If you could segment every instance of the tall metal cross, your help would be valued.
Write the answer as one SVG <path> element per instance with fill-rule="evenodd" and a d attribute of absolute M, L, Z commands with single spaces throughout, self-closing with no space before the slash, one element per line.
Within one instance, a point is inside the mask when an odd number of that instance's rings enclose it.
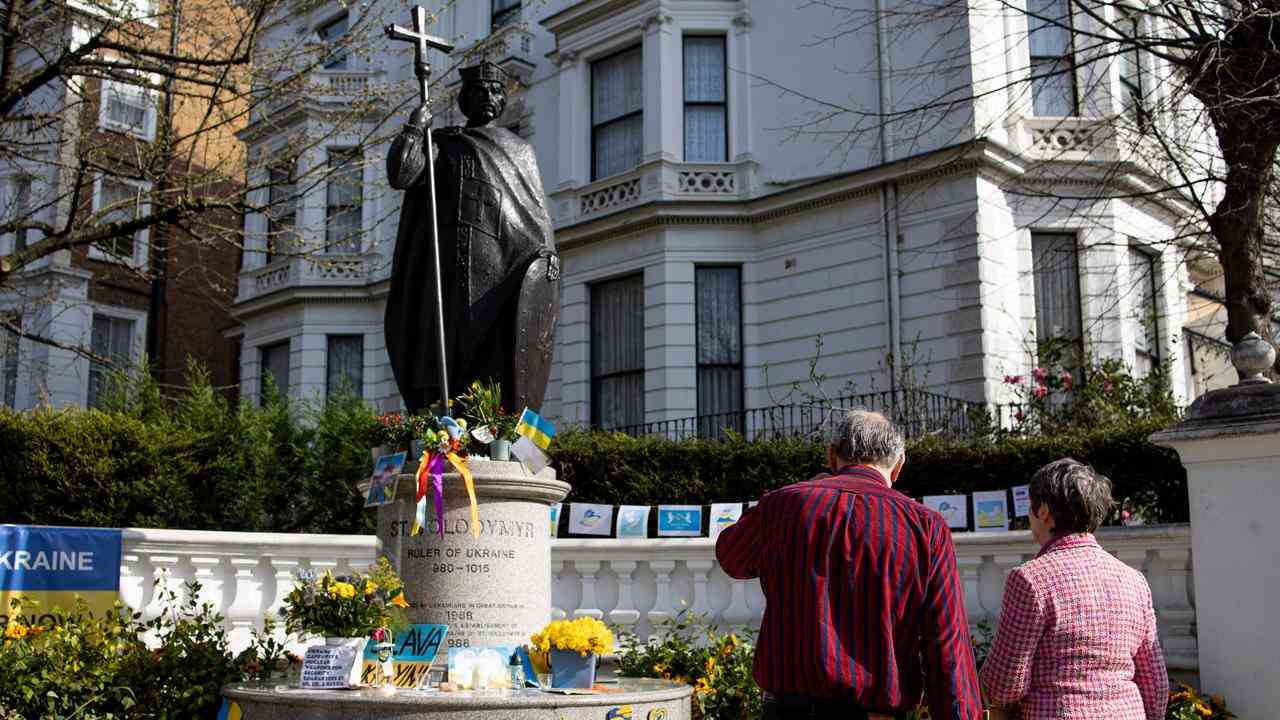
<path fill-rule="evenodd" d="M 452 52 L 455 46 L 441 38 L 426 33 L 427 11 L 421 6 L 414 6 L 412 10 L 412 30 L 396 25 L 386 25 L 384 31 L 389 39 L 414 43 L 415 67 L 415 75 L 419 81 L 421 102 L 425 105 L 428 101 L 428 86 L 430 67 L 427 61 L 428 51 L 433 48 L 446 53 Z"/>
<path fill-rule="evenodd" d="M 434 162 L 430 127 L 431 116 L 428 110 L 430 66 L 427 60 L 429 50 L 433 48 L 448 53 L 455 49 L 453 45 L 442 39 L 425 33 L 427 13 L 423 7 L 416 6 L 412 8 L 412 30 L 394 25 L 385 26 L 384 31 L 389 39 L 414 43 L 414 70 L 419 83 L 421 107 L 425 114 L 427 125 L 423 130 L 423 147 L 427 180 L 430 241 L 436 309 L 435 325 L 439 367 L 439 377 L 442 412 L 449 414 L 450 400 L 446 357 L 445 330 L 437 218 L 436 193 L 434 177 Z"/>

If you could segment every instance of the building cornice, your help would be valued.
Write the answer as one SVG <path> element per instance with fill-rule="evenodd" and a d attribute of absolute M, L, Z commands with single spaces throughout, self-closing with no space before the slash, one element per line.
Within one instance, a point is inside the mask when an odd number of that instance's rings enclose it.
<path fill-rule="evenodd" d="M 556 36 L 568 34 L 585 27 L 594 25 L 607 18 L 639 5 L 648 3 L 658 7 L 659 3 L 655 0 L 587 0 L 571 5 L 565 9 L 541 20 L 540 24 Z"/>
<path fill-rule="evenodd" d="M 229 313 L 236 321 L 243 322 L 250 317 L 274 310 L 296 305 L 320 302 L 344 304 L 365 304 L 377 301 L 387 294 L 390 280 L 382 280 L 367 285 L 355 286 L 313 286 L 297 285 L 284 288 L 243 301 L 233 303 Z"/>

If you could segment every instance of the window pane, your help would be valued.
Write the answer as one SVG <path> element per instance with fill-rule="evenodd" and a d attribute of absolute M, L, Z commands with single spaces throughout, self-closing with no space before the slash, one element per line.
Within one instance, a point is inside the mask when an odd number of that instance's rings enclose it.
<path fill-rule="evenodd" d="M 363 396 L 363 336 L 357 335 L 347 336 L 328 336 L 326 397 L 331 397 L 336 393 L 343 389 L 358 396 Z"/>
<path fill-rule="evenodd" d="M 521 0 L 492 0 L 492 29 L 497 29 L 511 23 L 518 21 L 521 16 Z"/>
<path fill-rule="evenodd" d="M 141 133 L 147 133 L 148 94 L 145 88 L 104 79 L 107 88 L 106 97 L 106 116 L 109 124 L 134 130 Z"/>
<path fill-rule="evenodd" d="M 1139 250 L 1130 249 L 1130 270 L 1133 287 L 1132 295 L 1135 338 L 1135 348 L 1138 354 L 1147 358 L 1153 363 L 1159 361 L 1160 352 L 1160 344 L 1158 322 L 1158 307 L 1156 299 L 1156 284 L 1157 278 L 1155 258 Z"/>
<path fill-rule="evenodd" d="M 742 389 L 741 286 L 740 269 L 736 267 L 697 267 L 695 273 L 697 392 L 697 412 L 699 416 L 709 416 L 700 420 L 699 434 L 703 437 L 718 437 L 726 427 L 741 432 Z"/>
<path fill-rule="evenodd" d="M 686 102 L 724 102 L 726 98 L 724 37 L 703 37 L 693 36 L 684 38 L 684 98 Z"/>
<path fill-rule="evenodd" d="M 362 208 L 362 190 L 360 159 L 358 151 L 344 150 L 330 150 L 329 155 L 330 172 L 327 184 L 326 252 L 338 252 L 357 253 L 361 251 Z"/>
<path fill-rule="evenodd" d="M 594 164 L 594 177 L 598 179 L 630 170 L 640 163 L 642 149 L 643 119 L 641 115 L 636 115 L 595 129 Z"/>
<path fill-rule="evenodd" d="M 717 106 L 686 106 L 684 114 L 684 157 L 687 162 L 726 162 L 726 138 L 725 105 Z"/>
<path fill-rule="evenodd" d="M 318 32 L 322 42 L 332 47 L 322 66 L 326 69 L 345 70 L 347 56 L 346 49 L 342 42 L 348 31 L 348 18 L 345 14 L 330 23 L 322 27 Z"/>
<path fill-rule="evenodd" d="M 31 217 L 32 205 L 31 199 L 32 183 L 31 179 L 26 177 L 18 177 L 13 184 L 13 197 L 11 203 L 12 211 L 11 216 L 14 221 L 24 221 L 29 222 L 34 219 Z M 15 233 L 15 243 L 14 250 L 19 251 L 27 248 L 30 229 Z"/>
<path fill-rule="evenodd" d="M 644 297 L 643 276 L 637 275 L 593 285 L 591 301 L 591 344 L 593 387 L 592 412 L 594 424 L 604 427 L 615 427 L 638 424 L 644 422 Z"/>
<path fill-rule="evenodd" d="M 1073 68 L 1061 61 L 1045 60 L 1032 63 L 1032 84 L 1033 112 L 1036 116 L 1049 117 L 1070 117 L 1078 114 L 1075 100 Z"/>
<path fill-rule="evenodd" d="M 290 343 L 286 341 L 272 345 L 263 347 L 260 351 L 260 401 L 265 402 L 267 398 L 268 383 L 266 378 L 270 377 L 274 382 L 275 388 L 281 397 L 287 396 L 290 383 Z"/>
<path fill-rule="evenodd" d="M 1054 339 L 1063 339 L 1078 345 L 1082 338 L 1082 332 L 1076 240 L 1073 234 L 1032 233 L 1033 271 L 1037 332 L 1037 338 L 1041 343 Z"/>
<path fill-rule="evenodd" d="M 267 262 L 271 261 L 276 251 L 291 244 L 292 231 L 296 224 L 297 201 L 296 196 L 296 185 L 292 177 L 292 163 L 284 166 L 277 166 L 270 169 L 269 207 L 267 211 L 268 224 L 267 251 Z"/>
<path fill-rule="evenodd" d="M 127 221 L 138 217 L 140 199 L 138 187 L 112 178 L 103 178 L 100 184 L 100 206 L 96 209 L 100 211 L 110 208 L 101 218 L 104 223 Z M 120 236 L 100 244 L 100 248 L 110 255 L 124 259 L 134 259 L 136 251 L 137 233 Z"/>
<path fill-rule="evenodd" d="M 17 378 L 20 341 L 19 336 L 7 330 L 0 330 L 0 401 L 3 405 L 12 409 L 16 407 L 16 398 Z M 16 316 L 9 316 L 6 318 L 21 328 L 21 318 Z"/>
<path fill-rule="evenodd" d="M 1061 57 L 1070 53 L 1070 32 L 1071 22 L 1068 16 L 1068 6 L 1066 0 L 1028 0 L 1027 13 L 1029 50 L 1032 57 L 1042 56 Z"/>
<path fill-rule="evenodd" d="M 90 361 L 90 367 L 88 389 L 88 406 L 99 406 L 103 391 L 113 371 L 122 371 L 128 369 L 132 363 L 132 353 L 134 321 L 126 319 L 95 314 L 92 319 L 90 348 L 93 353 L 112 362 L 111 368 L 96 361 Z"/>
<path fill-rule="evenodd" d="M 592 64 L 592 125 L 599 125 L 627 114 L 641 110 L 643 101 L 643 78 L 641 60 L 641 49 L 637 47 Z"/>
<path fill-rule="evenodd" d="M 702 364 L 741 364 L 741 316 L 740 271 L 738 267 L 698 267 L 695 272 L 697 344 L 697 363 Z"/>

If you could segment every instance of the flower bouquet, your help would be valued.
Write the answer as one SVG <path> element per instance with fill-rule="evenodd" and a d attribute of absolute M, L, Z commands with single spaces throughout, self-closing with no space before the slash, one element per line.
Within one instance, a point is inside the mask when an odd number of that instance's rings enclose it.
<path fill-rule="evenodd" d="M 436 531 L 443 540 L 444 534 L 444 513 L 443 474 L 449 466 L 463 479 L 470 503 L 471 520 L 470 525 L 473 537 L 479 538 L 480 524 L 473 477 L 467 465 L 469 456 L 467 450 L 470 439 L 466 419 L 428 414 L 420 416 L 422 424 L 415 441 L 414 454 L 421 453 L 416 473 L 416 499 L 415 518 L 410 530 L 410 536 L 417 536 L 428 526 L 427 509 L 427 490 L 431 488 L 437 526 Z"/>
<path fill-rule="evenodd" d="M 334 576 L 330 570 L 318 575 L 313 569 L 297 571 L 294 589 L 287 595 L 280 613 L 285 619 L 287 631 L 294 634 L 333 638 L 369 638 L 377 629 L 408 627 L 403 610 L 409 607 L 403 592 L 403 584 L 386 558 L 382 557 L 364 574 L 357 572 L 344 576 Z"/>
<path fill-rule="evenodd" d="M 462 405 L 473 426 L 471 434 L 476 440 L 489 446 L 490 459 L 504 461 L 510 459 L 510 443 L 516 439 L 515 427 L 517 418 L 506 410 L 501 403 L 502 393 L 501 384 L 495 382 L 483 383 L 474 380 L 467 390 L 457 398 L 457 402 Z"/>
<path fill-rule="evenodd" d="M 612 652 L 614 637 L 602 621 L 589 617 L 582 617 L 574 620 L 552 621 L 540 632 L 531 636 L 531 653 L 546 654 L 549 658 L 554 687 L 587 689 L 593 685 L 598 656 Z"/>

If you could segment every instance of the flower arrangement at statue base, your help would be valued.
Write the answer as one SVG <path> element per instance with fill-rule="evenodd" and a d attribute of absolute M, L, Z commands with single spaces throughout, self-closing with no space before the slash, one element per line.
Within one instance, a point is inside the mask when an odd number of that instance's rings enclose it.
<path fill-rule="evenodd" d="M 297 572 L 294 589 L 286 597 L 280 613 L 285 619 L 287 631 L 296 635 L 321 637 L 327 646 L 348 646 L 354 649 L 356 658 L 360 658 L 368 641 L 372 638 L 380 642 L 389 639 L 392 631 L 407 629 L 408 623 L 403 611 L 409 607 L 404 595 L 402 582 L 386 558 L 382 557 L 364 573 L 354 572 L 349 575 L 337 576 L 327 569 L 322 575 L 308 569 Z M 352 684 L 358 684 L 360 663 L 356 662 Z"/>
<path fill-rule="evenodd" d="M 531 636 L 531 652 L 549 659 L 553 688 L 590 689 L 594 683 L 596 667 L 599 656 L 612 653 L 614 638 L 603 622 L 594 618 L 584 617 L 573 620 L 560 620 L 549 623 L 542 631 Z"/>

